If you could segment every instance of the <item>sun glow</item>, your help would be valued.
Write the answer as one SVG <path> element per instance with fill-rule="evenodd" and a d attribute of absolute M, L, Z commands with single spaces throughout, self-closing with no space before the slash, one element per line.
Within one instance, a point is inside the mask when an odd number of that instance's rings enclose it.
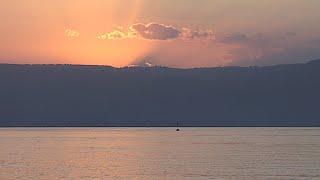
<path fill-rule="evenodd" d="M 110 65 L 118 67 L 130 65 L 132 63 L 149 52 L 154 43 L 147 42 L 142 40 L 132 40 L 128 37 L 134 35 L 130 32 L 126 33 L 120 28 L 134 24 L 137 20 L 142 3 L 142 0 L 123 1 L 113 0 L 102 1 L 96 0 L 91 1 L 77 0 L 66 1 L 58 0 L 56 4 L 60 13 L 60 23 L 65 34 L 64 37 L 57 36 L 52 44 L 54 50 L 53 54 L 58 54 L 60 55 L 55 57 L 61 59 L 68 63 L 85 64 L 95 64 Z"/>

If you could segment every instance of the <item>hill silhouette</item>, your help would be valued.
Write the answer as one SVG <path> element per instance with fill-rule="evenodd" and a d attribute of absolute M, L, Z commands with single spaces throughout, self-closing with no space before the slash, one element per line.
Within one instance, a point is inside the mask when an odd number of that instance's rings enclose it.
<path fill-rule="evenodd" d="M 0 126 L 136 126 L 175 126 L 177 120 L 184 126 L 320 126 L 320 59 L 303 64 L 294 64 L 259 67 L 230 67 L 208 68 L 180 69 L 161 67 L 149 67 L 115 68 L 107 66 L 56 65 L 22 65 L 0 64 Z"/>

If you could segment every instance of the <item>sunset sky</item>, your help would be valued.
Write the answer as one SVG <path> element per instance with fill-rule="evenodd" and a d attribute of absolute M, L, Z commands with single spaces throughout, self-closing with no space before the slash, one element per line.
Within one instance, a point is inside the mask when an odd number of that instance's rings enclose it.
<path fill-rule="evenodd" d="M 320 58 L 320 0 L 315 0 L 0 0 L 0 63 L 8 63 L 93 64 L 110 65 L 118 67 L 146 62 L 156 65 L 179 67 L 194 67 L 240 65 L 264 65 L 303 62 L 314 59 Z"/>

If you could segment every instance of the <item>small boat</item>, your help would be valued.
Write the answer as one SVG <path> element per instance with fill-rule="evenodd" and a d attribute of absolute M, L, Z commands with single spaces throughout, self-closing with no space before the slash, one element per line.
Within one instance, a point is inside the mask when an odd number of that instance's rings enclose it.
<path fill-rule="evenodd" d="M 177 120 L 177 127 L 176 131 L 180 131 L 179 126 L 179 122 Z"/>

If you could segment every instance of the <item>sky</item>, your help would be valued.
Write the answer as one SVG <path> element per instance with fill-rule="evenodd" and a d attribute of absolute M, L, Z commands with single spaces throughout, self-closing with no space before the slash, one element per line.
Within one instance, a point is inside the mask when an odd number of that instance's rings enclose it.
<path fill-rule="evenodd" d="M 186 68 L 195 67 L 205 67 L 238 65 L 242 66 L 263 65 L 304 62 L 315 59 L 320 58 L 320 12 L 318 8 L 320 4 L 320 0 L 161 0 L 0 0 L 0 63 L 61 64 L 84 64 L 107 65 L 118 67 L 143 64 Z"/>

